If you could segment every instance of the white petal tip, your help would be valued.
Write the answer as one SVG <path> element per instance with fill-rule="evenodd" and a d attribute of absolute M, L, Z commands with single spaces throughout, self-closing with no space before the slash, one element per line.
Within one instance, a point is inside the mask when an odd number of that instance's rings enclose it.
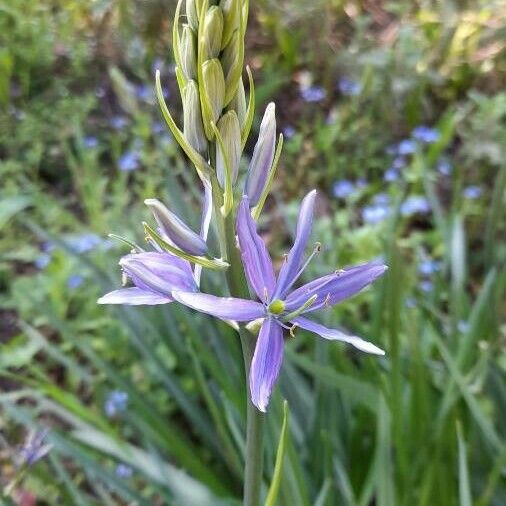
<path fill-rule="evenodd" d="M 385 351 L 371 343 L 365 342 L 363 343 L 358 344 L 360 345 L 355 345 L 358 349 L 362 351 L 367 353 L 376 355 L 383 356 L 385 355 Z"/>
<path fill-rule="evenodd" d="M 266 413 L 267 405 L 262 403 L 257 403 L 252 400 L 253 405 L 259 410 L 257 411 L 263 412 L 261 413 Z"/>

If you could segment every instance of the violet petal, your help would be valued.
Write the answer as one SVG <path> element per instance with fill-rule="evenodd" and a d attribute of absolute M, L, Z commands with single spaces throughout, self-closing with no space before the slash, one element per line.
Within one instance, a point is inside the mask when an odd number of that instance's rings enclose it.
<path fill-rule="evenodd" d="M 248 283 L 260 299 L 264 302 L 273 295 L 275 287 L 275 277 L 272 262 L 264 242 L 257 232 L 255 222 L 251 216 L 248 198 L 243 197 L 239 207 L 237 219 L 237 229 L 239 245 L 243 264 Z"/>
<path fill-rule="evenodd" d="M 330 329 L 320 324 L 300 316 L 291 321 L 304 329 L 317 334 L 327 340 L 338 340 L 350 344 L 356 348 L 367 353 L 378 355 L 385 355 L 384 351 L 375 345 L 356 336 L 350 336 L 336 329 Z"/>
<path fill-rule="evenodd" d="M 261 317 L 265 313 L 263 305 L 254 301 L 230 297 L 218 297 L 210 294 L 185 292 L 174 291 L 172 295 L 175 300 L 195 310 L 209 314 L 218 318 L 239 321 L 251 321 Z"/>
<path fill-rule="evenodd" d="M 283 298 L 288 290 L 296 280 L 297 275 L 301 267 L 303 259 L 304 252 L 311 232 L 316 194 L 316 190 L 311 190 L 303 200 L 300 208 L 297 226 L 295 242 L 289 253 L 286 261 L 280 269 L 276 290 L 275 298 Z"/>
<path fill-rule="evenodd" d="M 169 303 L 173 301 L 171 297 L 159 295 L 154 292 L 145 290 L 135 287 L 125 288 L 112 291 L 99 298 L 97 302 L 100 304 L 114 304 L 137 305 L 155 305 Z"/>
<path fill-rule="evenodd" d="M 257 341 L 249 375 L 249 379 L 251 398 L 252 402 L 260 411 L 265 412 L 267 407 L 272 390 L 278 377 L 282 362 L 284 345 L 283 338 L 283 328 L 272 318 L 267 318 L 262 325 Z"/>

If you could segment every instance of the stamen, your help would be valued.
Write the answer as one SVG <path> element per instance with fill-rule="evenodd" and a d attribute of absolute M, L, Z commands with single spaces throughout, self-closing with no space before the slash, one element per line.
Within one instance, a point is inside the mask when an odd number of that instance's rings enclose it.
<path fill-rule="evenodd" d="M 337 269 L 336 271 L 335 269 L 335 273 L 338 277 L 339 276 L 343 275 L 346 271 L 343 269 Z"/>
<path fill-rule="evenodd" d="M 294 284 L 303 272 L 307 267 L 311 261 L 321 250 L 321 244 L 320 242 L 316 242 L 313 250 L 303 265 L 294 277 L 290 284 L 287 288 L 288 290 Z"/>
<path fill-rule="evenodd" d="M 126 286 L 128 282 L 128 278 L 127 274 L 123 271 L 122 270 L 121 277 L 122 286 Z"/>
<path fill-rule="evenodd" d="M 290 331 L 291 327 L 292 326 L 289 326 L 282 322 L 281 320 L 277 319 L 277 323 L 283 328 Z"/>
<path fill-rule="evenodd" d="M 324 302 L 324 306 L 326 307 L 330 307 L 329 300 L 330 302 L 331 295 L 332 294 L 328 293 L 325 298 Z"/>
<path fill-rule="evenodd" d="M 268 292 L 267 287 L 265 287 L 263 288 L 264 300 L 267 301 L 268 301 Z"/>
<path fill-rule="evenodd" d="M 294 323 L 289 329 L 290 336 L 293 338 L 295 338 L 295 332 L 297 328 L 300 326 L 296 323 Z"/>
<path fill-rule="evenodd" d="M 288 258 L 288 254 L 286 253 L 282 255 L 283 259 L 283 263 L 286 263 Z"/>
<path fill-rule="evenodd" d="M 297 309 L 286 315 L 283 318 L 284 321 L 289 321 L 298 316 L 311 306 L 312 306 L 318 297 L 318 296 L 319 295 L 315 294 L 307 300 L 304 304 Z"/>

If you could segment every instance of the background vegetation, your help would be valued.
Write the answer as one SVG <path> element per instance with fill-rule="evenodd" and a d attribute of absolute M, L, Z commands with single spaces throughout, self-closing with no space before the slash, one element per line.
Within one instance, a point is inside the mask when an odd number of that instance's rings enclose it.
<path fill-rule="evenodd" d="M 281 382 L 269 411 L 265 481 L 270 482 L 282 416 L 281 398 L 289 399 L 290 433 L 279 504 L 288 505 L 505 505 L 506 453 L 504 415 L 506 409 L 504 296 L 506 143 L 505 32 L 500 1 L 420 1 L 260 0 L 252 2 L 245 54 L 257 81 L 257 121 L 270 99 L 277 103 L 278 123 L 286 138 L 279 179 L 261 224 L 272 250 L 280 260 L 290 239 L 278 231 L 293 230 L 297 199 L 316 186 L 320 192 L 319 219 L 314 236 L 324 245 L 310 275 L 381 256 L 391 266 L 387 276 L 372 289 L 326 314 L 327 318 L 387 349 L 386 358 L 370 358 L 337 344 L 321 343 L 302 332 L 289 342 Z M 155 196 L 181 211 L 192 204 L 196 215 L 185 217 L 198 223 L 197 188 L 192 170 L 161 122 L 153 91 L 154 68 L 161 68 L 169 106 L 180 112 L 170 52 L 171 21 L 176 7 L 170 0 L 5 0 L 0 3 L 0 478 L 4 486 L 13 474 L 16 451 L 30 428 L 49 427 L 53 451 L 32 469 L 18 491 L 18 504 L 65 505 L 165 504 L 196 505 L 238 504 L 241 488 L 244 422 L 242 361 L 236 336 L 226 326 L 174 304 L 159 308 L 107 308 L 96 306 L 97 297 L 121 283 L 117 259 L 127 250 L 106 237 L 110 231 L 142 241 L 140 222 L 147 217 L 142 200 Z M 281 207 L 281 196 L 294 204 Z"/>

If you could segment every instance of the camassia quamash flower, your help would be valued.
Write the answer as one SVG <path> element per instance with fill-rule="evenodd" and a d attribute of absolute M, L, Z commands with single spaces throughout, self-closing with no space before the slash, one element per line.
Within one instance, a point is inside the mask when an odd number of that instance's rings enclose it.
<path fill-rule="evenodd" d="M 248 198 L 244 196 L 239 206 L 236 226 L 238 241 L 245 273 L 251 291 L 258 300 L 249 300 L 230 297 L 220 297 L 195 291 L 174 290 L 171 297 L 189 307 L 225 320 L 234 320 L 238 322 L 251 322 L 260 320 L 261 324 L 249 376 L 251 400 L 258 409 L 265 412 L 282 363 L 285 331 L 292 333 L 299 327 L 317 334 L 325 339 L 341 341 L 352 345 L 362 351 L 382 356 L 385 351 L 359 337 L 347 335 L 336 329 L 328 328 L 306 317 L 310 313 L 338 303 L 356 294 L 385 272 L 387 267 L 379 263 L 368 263 L 343 269 L 313 280 L 296 289 L 292 288 L 316 252 L 317 247 L 305 262 L 304 254 L 311 230 L 316 193 L 313 189 L 304 199 L 300 208 L 295 241 L 276 278 L 272 262 L 265 244 L 257 232 L 255 222 L 251 216 Z"/>

